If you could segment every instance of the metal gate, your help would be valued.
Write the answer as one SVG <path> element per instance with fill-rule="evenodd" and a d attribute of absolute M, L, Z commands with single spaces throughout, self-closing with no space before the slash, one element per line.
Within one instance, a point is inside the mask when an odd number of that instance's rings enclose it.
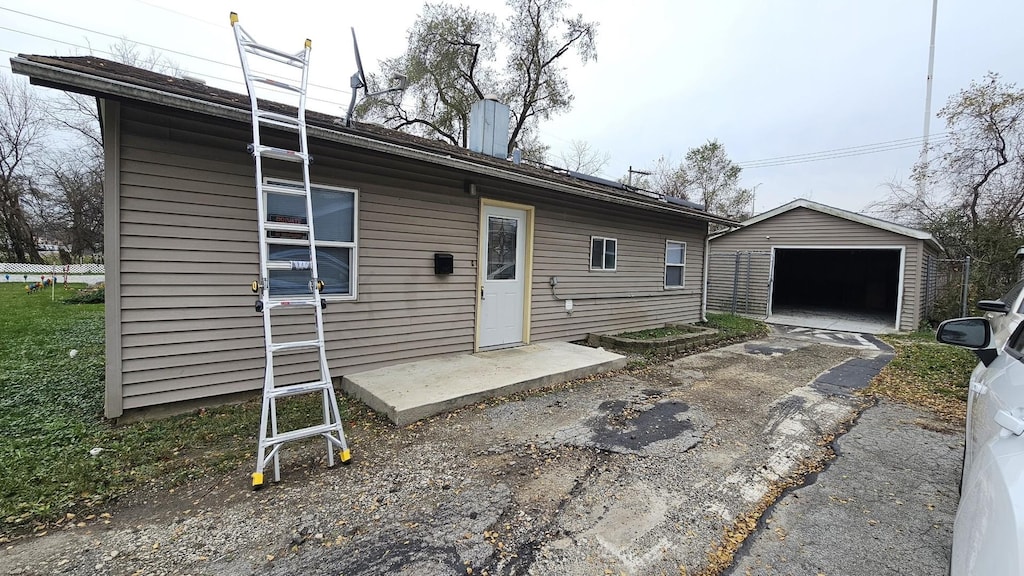
<path fill-rule="evenodd" d="M 707 308 L 713 311 L 763 317 L 767 316 L 767 306 L 771 260 L 771 251 L 711 251 L 709 255 L 708 269 Z"/>

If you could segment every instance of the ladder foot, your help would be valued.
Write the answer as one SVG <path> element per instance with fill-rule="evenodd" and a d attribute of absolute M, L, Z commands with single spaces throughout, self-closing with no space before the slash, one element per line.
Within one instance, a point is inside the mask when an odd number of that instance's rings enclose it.
<path fill-rule="evenodd" d="M 351 455 L 350 450 L 347 449 L 340 452 L 340 460 L 343 465 L 347 465 L 351 464 Z"/>
<path fill-rule="evenodd" d="M 263 487 L 264 483 L 264 477 L 263 473 L 259 472 L 254 472 L 252 475 L 252 489 L 257 490 Z"/>

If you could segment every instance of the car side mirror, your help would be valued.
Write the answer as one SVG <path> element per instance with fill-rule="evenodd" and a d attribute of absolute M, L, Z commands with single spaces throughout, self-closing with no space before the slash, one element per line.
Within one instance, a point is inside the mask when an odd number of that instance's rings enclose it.
<path fill-rule="evenodd" d="M 986 318 L 972 317 L 947 320 L 939 325 L 936 336 L 938 342 L 957 346 L 973 350 L 982 362 L 987 366 L 991 364 L 997 356 L 997 351 L 991 347 L 992 337 L 992 331 L 990 323 Z"/>
<path fill-rule="evenodd" d="M 1009 305 L 1000 300 L 982 300 L 977 303 L 978 310 L 1000 313 L 1008 313 L 1010 310 Z"/>

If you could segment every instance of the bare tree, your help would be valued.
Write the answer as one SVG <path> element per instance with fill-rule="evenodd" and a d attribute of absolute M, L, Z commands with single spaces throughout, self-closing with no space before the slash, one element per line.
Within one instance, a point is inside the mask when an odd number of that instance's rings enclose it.
<path fill-rule="evenodd" d="M 150 47 L 146 52 L 142 46 L 122 36 L 118 42 L 110 46 L 110 51 L 116 61 L 131 66 L 173 76 L 180 76 L 183 71 L 178 62 L 169 58 L 164 54 Z"/>
<path fill-rule="evenodd" d="M 595 43 L 597 23 L 585 22 L 580 14 L 570 18 L 562 14 L 570 7 L 566 0 L 506 0 L 514 15 L 502 26 L 493 14 L 445 4 L 425 4 L 423 12 L 410 29 L 408 47 L 404 55 L 381 62 L 382 75 L 371 77 L 371 84 L 380 88 L 380 79 L 403 73 L 410 82 L 404 97 L 366 102 L 359 113 L 371 114 L 391 127 L 445 140 L 464 147 L 468 140 L 468 120 L 471 105 L 487 95 L 495 95 L 511 107 L 509 153 L 520 144 L 535 123 L 570 109 L 572 98 L 561 62 L 566 54 L 574 49 L 583 62 L 596 60 Z M 509 54 L 504 66 L 497 66 L 496 59 L 499 47 Z"/>
<path fill-rule="evenodd" d="M 996 296 L 1017 277 L 1014 252 L 1024 241 L 1024 91 L 1012 83 L 1002 81 L 998 74 L 988 73 L 983 80 L 974 82 L 950 98 L 937 115 L 945 121 L 949 137 L 930 147 L 930 163 L 915 165 L 910 185 L 899 182 L 890 183 L 888 197 L 869 206 L 871 212 L 931 232 L 953 258 L 972 257 L 972 288 L 980 296 Z"/>
<path fill-rule="evenodd" d="M 47 134 L 48 127 L 43 102 L 32 93 L 27 82 L 13 80 L 5 75 L 0 75 L 0 222 L 11 257 L 20 262 L 42 262 L 36 246 L 35 237 L 26 212 L 25 204 L 32 189 L 32 177 L 35 159 Z"/>
<path fill-rule="evenodd" d="M 571 140 L 568 151 L 563 151 L 560 155 L 561 162 L 564 167 L 570 170 L 587 174 L 598 174 L 607 166 L 610 161 L 611 157 L 609 153 L 599 151 L 586 142 L 581 140 Z"/>

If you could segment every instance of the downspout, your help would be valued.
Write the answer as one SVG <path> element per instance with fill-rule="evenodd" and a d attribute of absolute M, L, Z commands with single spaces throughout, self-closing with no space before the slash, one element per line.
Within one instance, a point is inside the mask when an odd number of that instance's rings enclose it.
<path fill-rule="evenodd" d="M 710 222 L 708 222 L 705 237 L 703 260 L 703 273 L 702 284 L 701 305 L 700 314 L 702 322 L 706 322 L 708 281 L 709 261 Z"/>

